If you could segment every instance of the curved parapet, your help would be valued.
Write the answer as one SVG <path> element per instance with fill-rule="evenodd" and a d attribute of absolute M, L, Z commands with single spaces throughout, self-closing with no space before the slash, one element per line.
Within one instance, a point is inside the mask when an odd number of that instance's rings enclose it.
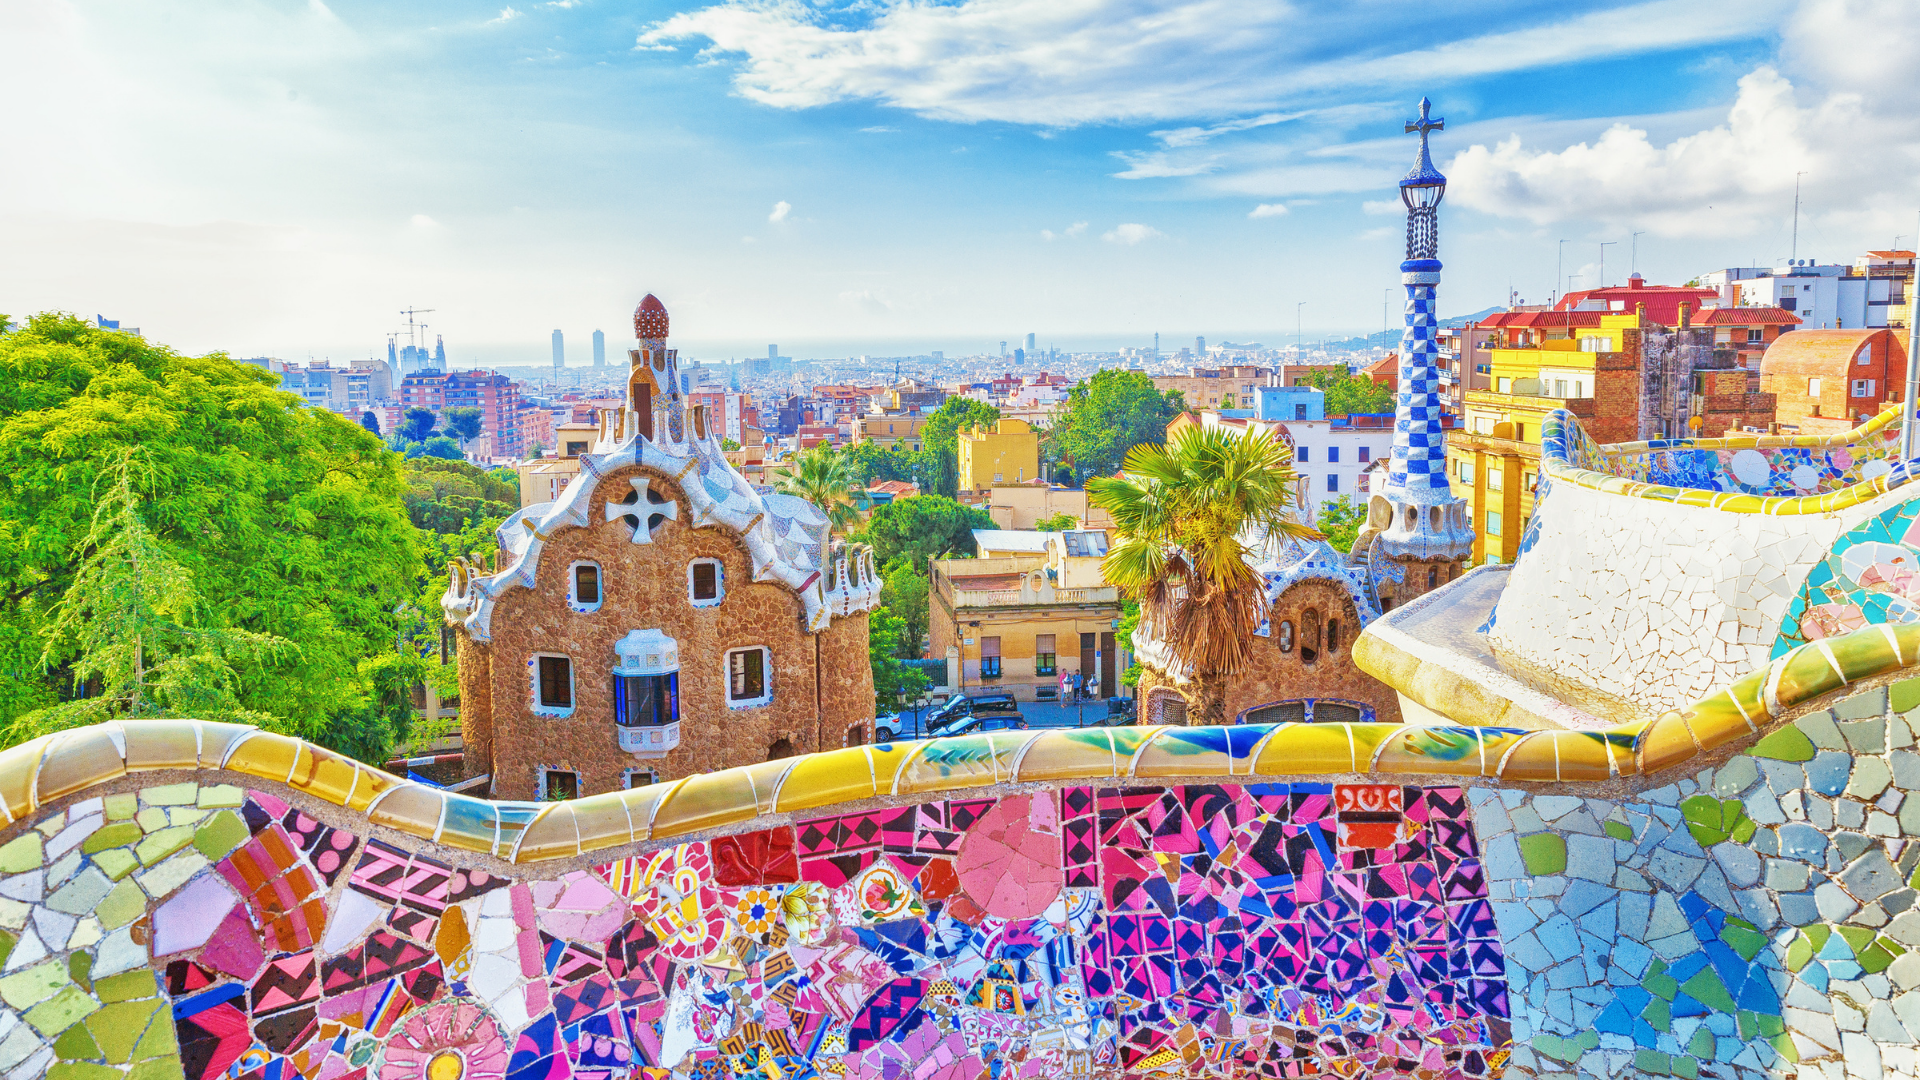
<path fill-rule="evenodd" d="M 1902 990 L 1920 985 L 1920 897 L 1907 882 L 1920 857 L 1920 677 L 1920 629 L 1879 627 L 1802 648 L 1684 711 L 1600 734 L 1354 724 L 1037 731 L 840 750 L 567 803 L 487 803 L 400 779 L 288 737 L 216 722 L 126 721 L 51 735 L 0 756 L 0 1077 L 34 1077 L 615 1078 L 827 1076 L 888 1078 L 1403 1075 L 1480 1077 L 1560 1071 L 1748 1077 L 1831 1062 L 1906 1073 L 1920 1058 Z M 1839 1001 L 1875 1021 L 1836 1028 Z"/>
<path fill-rule="evenodd" d="M 1535 505 L 1505 590 L 1485 628 L 1489 644 L 1508 674 L 1592 714 L 1645 717 L 1705 693 L 1815 634 L 1802 634 L 1781 645 L 1783 631 L 1798 629 L 1800 611 L 1827 598 L 1802 596 L 1811 576 L 1850 529 L 1913 499 L 1908 466 L 1898 461 L 1899 411 L 1895 408 L 1844 436 L 1756 436 L 1595 445 L 1569 413 L 1554 412 L 1542 426 L 1542 469 Z M 1841 614 L 1825 624 L 1835 632 L 1877 620 Z M 1882 608 L 1883 621 L 1902 621 Z"/>

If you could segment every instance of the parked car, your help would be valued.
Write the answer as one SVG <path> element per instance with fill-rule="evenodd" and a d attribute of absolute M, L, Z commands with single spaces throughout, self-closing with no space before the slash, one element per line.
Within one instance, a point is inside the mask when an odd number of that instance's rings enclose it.
<path fill-rule="evenodd" d="M 947 737 L 985 732 L 1011 730 L 1025 730 L 1028 726 L 1024 717 L 1017 713 L 986 712 L 980 714 L 958 718 L 941 727 L 931 728 L 928 733 L 930 737 Z"/>
<path fill-rule="evenodd" d="M 897 713 L 876 715 L 874 725 L 874 738 L 877 743 L 889 743 L 898 738 L 902 728 L 901 719 Z"/>
<path fill-rule="evenodd" d="M 1018 701 L 1010 693 L 989 693 L 973 696 L 957 695 L 926 716 L 926 730 L 933 731 L 958 719 L 986 713 L 1009 714 L 1018 715 Z"/>

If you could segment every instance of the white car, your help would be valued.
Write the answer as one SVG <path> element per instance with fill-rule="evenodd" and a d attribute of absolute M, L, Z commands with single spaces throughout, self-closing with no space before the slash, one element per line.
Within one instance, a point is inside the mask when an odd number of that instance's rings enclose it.
<path fill-rule="evenodd" d="M 896 713 L 877 715 L 874 722 L 874 738 L 877 743 L 890 743 L 898 737 L 901 730 L 900 716 Z"/>

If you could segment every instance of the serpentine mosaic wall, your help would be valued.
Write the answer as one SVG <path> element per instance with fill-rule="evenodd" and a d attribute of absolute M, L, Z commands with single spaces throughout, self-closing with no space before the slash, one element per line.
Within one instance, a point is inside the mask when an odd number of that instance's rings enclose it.
<path fill-rule="evenodd" d="M 1900 412 L 1895 407 L 1845 435 L 1735 436 L 1718 439 L 1675 439 L 1598 446 L 1576 424 L 1561 423 L 1561 430 L 1572 427 L 1578 435 L 1566 440 L 1559 456 L 1574 467 L 1643 483 L 1689 490 L 1780 497 L 1823 495 L 1890 475 L 1900 456 Z"/>
<path fill-rule="evenodd" d="M 218 725 L 118 729 L 124 765 L 185 753 L 290 780 L 245 780 L 209 764 L 180 782 L 85 781 L 126 770 L 100 758 L 115 730 L 0 753 L 0 802 L 17 821 L 0 834 L 0 1078 L 271 1080 L 595 1080 L 858 1077 L 879 1080 L 996 1080 L 1024 1077 L 1493 1077 L 1497 1076 L 1872 1077 L 1920 1072 L 1920 745 L 1920 678 L 1856 692 L 1829 708 L 1768 729 L 1770 715 L 1862 677 L 1904 669 L 1920 646 L 1920 628 L 1863 631 L 1795 652 L 1686 710 L 1603 734 L 1330 725 L 1126 731 L 1132 764 L 1058 756 L 1046 769 L 1126 769 L 1117 778 L 1002 786 L 1020 770 L 970 781 L 948 757 L 946 790 L 895 805 L 822 806 L 738 835 L 637 845 L 617 838 L 661 827 L 677 795 L 545 806 L 527 836 L 559 821 L 574 841 L 509 864 L 455 842 L 453 802 L 411 825 L 384 806 L 444 796 L 369 773 L 335 786 L 324 752 Z M 922 750 L 871 748 L 797 761 L 761 800 L 803 799 L 802 769 Z M 1145 780 L 1152 746 L 1217 781 Z M 1269 754 L 1322 777 L 1265 776 Z M 1712 765 L 1690 761 L 1702 748 L 1744 746 Z M 1016 732 L 1029 760 L 1053 734 Z"/>

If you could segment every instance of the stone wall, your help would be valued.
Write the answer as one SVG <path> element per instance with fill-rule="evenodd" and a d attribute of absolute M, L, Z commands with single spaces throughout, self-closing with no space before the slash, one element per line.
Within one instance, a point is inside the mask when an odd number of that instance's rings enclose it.
<path fill-rule="evenodd" d="M 865 650 L 865 615 L 840 617 L 827 634 L 840 647 L 817 650 L 798 599 L 783 583 L 754 581 L 750 556 L 730 529 L 692 526 L 692 508 L 669 480 L 651 470 L 627 467 L 601 480 L 603 491 L 631 491 L 629 476 L 650 477 L 655 491 L 674 494 L 679 516 L 660 525 L 649 544 L 634 545 L 628 524 L 599 515 L 590 528 L 564 527 L 547 539 L 532 588 L 506 590 L 494 601 L 491 642 L 477 647 L 463 637 L 462 701 L 469 776 L 491 771 L 493 793 L 506 798 L 536 798 L 538 768 L 578 771 L 582 794 L 623 788 L 628 769 L 654 770 L 663 780 L 767 759 L 770 747 L 783 738 L 798 753 L 842 746 L 849 726 L 869 724 L 873 714 L 871 671 Z M 642 760 L 619 751 L 613 713 L 614 644 L 630 631 L 657 628 L 680 644 L 681 745 L 663 758 Z M 771 703 L 735 710 L 727 701 L 726 650 L 760 645 L 772 650 Z M 532 662 L 538 653 L 566 654 L 573 660 L 575 702 L 570 716 L 554 717 L 534 712 Z M 688 564 L 703 557 L 722 563 L 723 599 L 714 606 L 696 607 L 689 600 Z M 603 601 L 597 611 L 577 611 L 569 600 L 569 568 L 582 560 L 600 566 Z M 463 661 L 478 650 L 489 663 L 469 666 Z"/>

